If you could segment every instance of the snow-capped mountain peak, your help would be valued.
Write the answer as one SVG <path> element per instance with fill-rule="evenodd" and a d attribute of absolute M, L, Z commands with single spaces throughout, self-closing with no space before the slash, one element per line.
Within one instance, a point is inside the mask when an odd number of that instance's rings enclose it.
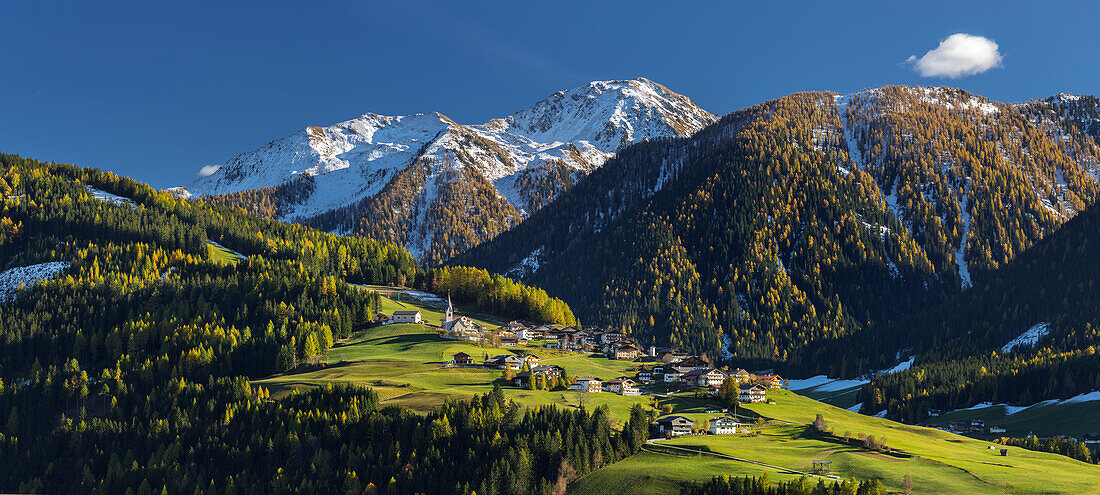
<path fill-rule="evenodd" d="M 404 198 L 396 209 L 416 209 L 415 215 L 400 211 L 382 214 L 390 221 L 401 223 L 387 228 L 398 242 L 409 243 L 413 237 L 426 245 L 408 247 L 417 254 L 430 250 L 435 228 L 423 224 L 431 221 L 427 212 L 455 181 L 475 181 L 475 188 L 492 188 L 491 195 L 477 195 L 479 202 L 490 196 L 507 204 L 493 207 L 466 205 L 477 210 L 516 211 L 520 218 L 549 202 L 552 198 L 601 165 L 623 146 L 648 139 L 689 136 L 717 119 L 697 106 L 689 99 L 645 78 L 617 81 L 595 81 L 580 87 L 555 93 L 527 109 L 480 124 L 460 124 L 438 112 L 393 117 L 368 113 L 357 118 L 325 127 L 312 126 L 235 157 L 221 165 L 204 168 L 213 172 L 184 188 L 173 188 L 174 193 L 213 196 L 279 186 L 304 175 L 313 176 L 313 190 L 282 206 L 275 216 L 287 220 L 304 221 L 342 208 L 371 208 L 362 204 L 389 187 L 409 188 L 414 182 L 420 190 L 400 192 Z M 359 221 L 351 215 L 341 215 L 343 225 L 326 224 L 322 227 L 343 232 L 354 231 Z M 473 234 L 475 243 L 496 234 L 483 229 Z M 510 224 L 519 219 L 482 219 L 491 225 Z M 447 201 L 472 201 L 462 196 Z"/>
<path fill-rule="evenodd" d="M 604 152 L 613 152 L 624 145 L 650 138 L 674 135 L 689 135 L 715 120 L 714 116 L 696 106 L 691 100 L 645 78 L 611 81 L 594 81 L 585 86 L 557 92 L 527 109 L 510 116 L 507 120 L 517 131 L 536 141 L 551 143 L 586 141 Z"/>

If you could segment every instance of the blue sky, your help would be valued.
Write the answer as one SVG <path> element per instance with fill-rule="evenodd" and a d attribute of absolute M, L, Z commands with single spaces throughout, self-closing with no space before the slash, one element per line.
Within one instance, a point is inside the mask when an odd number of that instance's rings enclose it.
<path fill-rule="evenodd" d="M 328 125 L 366 113 L 399 114 L 438 111 L 464 123 L 478 123 L 522 109 L 554 92 L 594 80 L 645 76 L 693 98 L 701 106 L 718 115 L 801 90 L 850 91 L 887 84 L 947 84 L 1003 101 L 1020 101 L 1061 92 L 1100 94 L 1100 56 L 1094 21 L 1100 18 L 1100 1 L 1026 3 L 1002 2 L 765 2 L 487 2 L 411 1 L 255 2 L 4 2 L 0 7 L 0 151 L 108 169 L 162 187 L 190 183 L 201 166 L 218 163 L 308 125 Z M 966 77 L 923 76 L 914 62 L 955 33 L 966 33 L 996 42 L 999 65 Z"/>

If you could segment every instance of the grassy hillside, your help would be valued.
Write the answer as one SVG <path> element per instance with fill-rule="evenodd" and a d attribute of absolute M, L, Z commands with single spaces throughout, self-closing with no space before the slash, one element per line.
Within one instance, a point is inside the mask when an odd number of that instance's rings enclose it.
<path fill-rule="evenodd" d="M 774 390 L 770 395 L 777 403 L 742 406 L 740 412 L 767 418 L 752 427 L 760 433 L 753 437 L 717 436 L 687 437 L 650 444 L 643 452 L 590 474 L 573 486 L 574 493 L 595 494 L 631 487 L 626 493 L 675 493 L 682 482 L 703 480 L 715 475 L 768 475 L 773 481 L 794 479 L 811 470 L 812 459 L 832 460 L 833 473 L 843 478 L 880 479 L 891 489 L 900 490 L 903 476 L 912 475 L 917 493 L 1004 493 L 1007 487 L 1008 493 L 1100 493 L 1100 468 L 1060 456 L 1010 447 L 1009 457 L 1001 457 L 989 442 L 967 438 L 932 429 L 857 414 L 791 392 Z M 372 386 L 384 404 L 397 404 L 423 412 L 438 407 L 447 398 L 464 398 L 489 391 L 501 372 L 494 370 L 442 368 L 455 352 L 464 351 L 478 359 L 514 350 L 477 347 L 472 343 L 440 340 L 428 326 L 402 324 L 369 328 L 336 345 L 324 359 L 329 367 L 305 373 L 278 375 L 256 382 L 278 395 L 297 388 L 309 388 L 328 383 L 357 383 Z M 577 406 L 582 396 L 586 409 L 606 405 L 615 421 L 624 421 L 632 404 L 640 404 L 654 415 L 652 396 L 624 397 L 608 393 L 579 395 L 573 392 L 530 391 L 507 387 L 504 394 L 527 408 L 552 404 L 568 408 Z M 568 352 L 539 349 L 513 349 L 533 351 L 546 361 L 564 366 L 570 375 L 593 375 L 609 378 L 630 373 L 635 364 Z M 906 454 L 889 456 L 855 446 L 808 435 L 807 426 L 819 412 L 837 435 L 873 435 Z M 674 406 L 672 413 L 700 421 L 716 416 L 714 404 L 681 392 L 659 399 Z M 383 297 L 382 308 L 419 307 L 430 320 L 436 317 L 429 306 L 413 301 L 399 302 Z M 769 467 L 708 455 L 672 450 L 665 446 L 681 447 L 752 460 L 777 467 Z M 850 391 L 832 392 L 846 403 Z"/>
<path fill-rule="evenodd" d="M 1023 437 L 1031 433 L 1042 436 L 1049 435 L 1067 435 L 1079 438 L 1083 434 L 1100 432 L 1100 401 L 1064 404 L 1039 405 L 1008 415 L 1004 406 L 999 405 L 952 412 L 936 417 L 929 418 L 922 424 L 946 424 L 952 421 L 968 421 L 972 419 L 984 419 L 987 426 L 1000 425 L 1005 426 L 1007 431 L 1003 434 L 992 434 L 978 435 L 983 438 L 995 438 L 1003 436 Z"/>
<path fill-rule="evenodd" d="M 545 363 L 563 366 L 570 376 L 596 376 L 605 379 L 634 374 L 636 363 L 606 359 L 585 354 L 532 347 L 499 348 L 481 347 L 472 342 L 446 340 L 439 337 L 431 326 L 411 324 L 393 324 L 375 327 L 355 333 L 352 337 L 337 343 L 322 359 L 326 368 L 300 373 L 284 373 L 253 382 L 278 395 L 297 389 L 314 387 L 330 383 L 352 383 L 371 386 L 384 403 L 398 404 L 414 410 L 424 412 L 438 407 L 447 398 L 467 398 L 492 391 L 494 381 L 501 377 L 501 371 L 475 368 L 446 368 L 442 365 L 458 352 L 465 352 L 480 362 L 484 357 L 517 352 L 531 352 L 541 357 Z M 530 391 L 506 386 L 505 394 L 523 406 L 554 405 L 569 407 L 583 402 L 587 409 L 607 404 L 613 418 L 624 421 L 634 403 L 649 406 L 649 397 L 625 397 L 608 393 L 579 395 L 574 392 Z M 413 300 L 397 301 L 382 295 L 380 305 L 382 312 L 392 313 L 396 309 L 419 309 L 429 322 L 438 323 L 443 316 L 435 306 Z M 670 401 L 681 405 L 680 410 L 703 408 L 701 404 L 690 405 L 683 399 L 677 398 Z M 496 318 L 473 318 L 488 328 L 496 328 Z M 461 307 L 456 312 L 463 314 Z"/>
<path fill-rule="evenodd" d="M 674 493 L 682 481 L 705 479 L 715 475 L 760 476 L 766 472 L 771 480 L 789 480 L 801 475 L 782 470 L 710 456 L 668 452 L 661 444 L 735 456 L 798 471 L 810 471 L 812 459 L 831 460 L 834 475 L 859 479 L 880 478 L 891 490 L 900 490 L 903 476 L 912 475 L 916 493 L 1100 493 L 1100 468 L 1060 456 L 1010 447 L 1008 457 L 1002 457 L 988 447 L 993 444 L 940 431 L 857 414 L 785 391 L 773 391 L 769 395 L 777 404 L 749 404 L 746 408 L 775 420 L 766 422 L 756 437 L 721 436 L 683 437 L 649 446 L 641 453 L 590 475 L 576 484 L 574 492 L 580 494 L 607 493 L 610 487 L 630 487 L 629 493 Z M 806 427 L 819 412 L 838 436 L 849 430 L 853 438 L 859 433 L 886 438 L 887 445 L 909 454 L 897 456 L 875 453 L 841 442 L 833 442 L 809 435 Z"/>

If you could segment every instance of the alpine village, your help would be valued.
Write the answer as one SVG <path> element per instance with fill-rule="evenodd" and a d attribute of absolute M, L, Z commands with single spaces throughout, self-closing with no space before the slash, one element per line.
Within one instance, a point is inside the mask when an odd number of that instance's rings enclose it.
<path fill-rule="evenodd" d="M 1059 8 L 1076 30 L 1027 25 L 1027 44 L 1076 39 L 1072 75 L 1057 64 L 1034 65 L 1007 7 L 945 4 L 927 11 L 973 14 L 987 32 L 942 33 L 941 23 L 896 6 L 688 5 L 551 5 L 489 3 L 341 2 L 193 5 L 13 5 L 0 8 L 6 67 L 0 86 L 0 401 L 0 493 L 128 495 L 435 494 L 874 495 L 897 494 L 1100 494 L 1100 99 L 1086 92 L 1095 70 L 1095 5 Z M 722 60 L 739 45 L 737 76 L 700 62 Z M 779 34 L 798 46 L 764 44 Z M 583 43 L 587 55 L 560 58 Z"/>

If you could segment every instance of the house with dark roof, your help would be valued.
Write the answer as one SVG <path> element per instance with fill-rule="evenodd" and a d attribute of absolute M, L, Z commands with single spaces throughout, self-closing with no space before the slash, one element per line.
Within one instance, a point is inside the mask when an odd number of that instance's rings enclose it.
<path fill-rule="evenodd" d="M 751 385 L 742 385 L 739 391 L 739 401 L 745 403 L 761 403 L 766 401 L 766 388 L 758 384 L 753 384 Z"/>
<path fill-rule="evenodd" d="M 533 366 L 530 371 L 522 371 L 517 374 L 514 380 L 514 384 L 518 387 L 526 387 L 529 381 L 533 378 L 537 379 L 538 376 L 541 376 L 548 380 L 559 378 L 564 368 L 557 365 L 545 365 L 543 366 Z"/>
<path fill-rule="evenodd" d="M 460 366 L 470 366 L 474 364 L 473 358 L 469 354 L 462 352 L 454 354 L 453 359 L 455 365 Z"/>
<path fill-rule="evenodd" d="M 713 368 L 707 369 L 694 369 L 685 373 L 679 378 L 682 383 L 703 387 L 712 386 L 716 386 L 720 387 L 725 381 L 727 377 L 726 373 L 721 370 Z"/>
<path fill-rule="evenodd" d="M 682 416 L 667 416 L 657 420 L 656 423 L 658 433 L 667 436 L 678 436 L 692 433 L 692 428 L 695 422 Z"/>
<path fill-rule="evenodd" d="M 608 353 L 608 357 L 612 359 L 627 360 L 632 360 L 636 359 L 641 355 L 641 351 L 636 347 L 632 345 L 622 345 L 614 348 Z"/>
<path fill-rule="evenodd" d="M 522 366 L 523 361 L 517 356 L 513 354 L 508 354 L 506 355 L 501 355 L 495 356 L 485 361 L 484 365 L 490 368 L 519 370 Z"/>

